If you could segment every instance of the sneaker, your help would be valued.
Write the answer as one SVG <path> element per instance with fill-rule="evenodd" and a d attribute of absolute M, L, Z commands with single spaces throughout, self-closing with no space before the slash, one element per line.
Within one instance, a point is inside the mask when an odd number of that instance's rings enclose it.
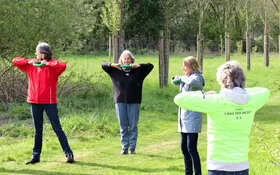
<path fill-rule="evenodd" d="M 121 149 L 123 150 L 119 153 L 122 155 L 124 155 L 128 154 L 128 149 Z"/>
<path fill-rule="evenodd" d="M 136 153 L 135 149 L 130 149 L 130 154 L 136 154 Z"/>
<path fill-rule="evenodd" d="M 26 162 L 26 166 L 28 164 L 32 164 L 39 163 L 40 162 L 40 158 L 36 158 L 32 157 L 32 159 Z"/>
<path fill-rule="evenodd" d="M 74 155 L 72 154 L 68 154 L 66 155 L 67 161 L 67 163 L 73 163 L 74 161 Z"/>

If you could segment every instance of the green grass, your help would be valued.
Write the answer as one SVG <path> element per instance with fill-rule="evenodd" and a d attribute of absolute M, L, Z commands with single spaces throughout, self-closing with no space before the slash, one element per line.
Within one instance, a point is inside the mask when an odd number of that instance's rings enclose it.
<path fill-rule="evenodd" d="M 180 136 L 177 130 L 177 107 L 173 102 L 173 98 L 178 92 L 178 88 L 170 84 L 167 88 L 159 89 L 158 66 L 158 55 L 135 55 L 137 63 L 150 62 L 156 66 L 144 82 L 143 95 L 139 125 L 139 136 L 136 155 L 121 156 L 119 153 L 121 148 L 118 133 L 118 125 L 112 98 L 112 89 L 111 80 L 101 68 L 100 63 L 107 59 L 106 55 L 88 55 L 84 56 L 72 56 L 59 59 L 67 62 L 67 69 L 63 76 L 67 76 L 72 71 L 81 73 L 85 76 L 93 76 L 92 81 L 98 92 L 90 92 L 83 96 L 78 96 L 71 100 L 67 99 L 60 99 L 61 103 L 59 106 L 61 121 L 75 155 L 76 163 L 67 165 L 58 141 L 47 120 L 44 129 L 44 139 L 41 163 L 28 166 L 24 164 L 31 156 L 33 143 L 33 132 L 31 119 L 15 124 L 11 123 L 0 126 L 4 133 L 0 140 L 0 174 L 8 174 L 27 175 L 31 174 L 86 175 L 94 174 L 101 175 L 118 175 L 153 174 L 176 175 L 183 174 L 184 168 L 183 159 L 180 149 Z M 276 57 L 271 57 L 269 68 L 264 66 L 262 56 L 253 56 L 251 62 L 251 71 L 246 71 L 246 56 L 232 55 L 230 60 L 238 60 L 244 69 L 247 77 L 247 87 L 260 86 L 269 88 L 271 92 L 271 97 L 268 103 L 256 113 L 255 121 L 253 125 L 250 137 L 249 162 L 251 175 L 275 175 L 280 173 L 280 124 L 279 116 L 280 94 L 279 90 L 280 84 L 279 75 L 280 59 Z M 223 56 L 205 55 L 203 72 L 206 80 L 205 91 L 213 89 L 219 89 L 215 76 L 216 70 L 224 61 Z M 203 122 L 203 130 L 199 137 L 198 147 L 201 159 L 203 174 L 207 174 L 206 165 L 206 142 L 207 122 L 205 116 Z M 184 55 L 170 55 L 170 62 L 169 79 L 174 75 L 182 75 L 181 65 Z"/>

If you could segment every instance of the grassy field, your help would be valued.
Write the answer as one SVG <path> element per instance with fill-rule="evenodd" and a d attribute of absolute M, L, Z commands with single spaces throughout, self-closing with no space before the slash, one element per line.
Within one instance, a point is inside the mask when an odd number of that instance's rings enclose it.
<path fill-rule="evenodd" d="M 33 143 L 32 126 L 31 119 L 17 123 L 9 123 L 0 127 L 12 132 L 27 133 L 14 137 L 7 134 L 0 137 L 0 174 L 30 175 L 35 174 L 49 175 L 53 174 L 60 175 L 89 175 L 93 174 L 100 175 L 133 175 L 137 174 L 176 175 L 184 174 L 183 158 L 180 149 L 180 136 L 177 130 L 177 107 L 173 102 L 173 98 L 178 92 L 178 88 L 170 84 L 167 88 L 159 89 L 158 60 L 158 55 L 135 55 L 137 63 L 150 62 L 155 65 L 154 69 L 144 82 L 143 95 L 139 125 L 139 138 L 137 148 L 137 154 L 124 156 L 119 155 L 121 148 L 118 133 L 118 125 L 112 99 L 112 87 L 110 78 L 101 70 L 101 62 L 108 59 L 105 55 L 87 55 L 83 56 L 72 56 L 59 59 L 67 62 L 68 67 L 63 76 L 70 75 L 79 82 L 79 78 L 70 72 L 80 73 L 85 77 L 92 77 L 90 82 L 95 89 L 94 93 L 83 92 L 83 96 L 71 98 L 71 94 L 66 94 L 70 99 L 60 99 L 61 105 L 59 106 L 61 121 L 75 155 L 76 163 L 66 165 L 64 156 L 57 139 L 47 120 L 44 129 L 44 139 L 41 163 L 27 166 L 25 162 L 31 157 Z M 231 60 L 237 60 L 242 64 L 247 78 L 246 87 L 260 86 L 270 88 L 271 96 L 268 103 L 256 113 L 255 121 L 251 131 L 249 153 L 250 175 L 280 175 L 280 121 L 279 116 L 280 95 L 279 91 L 280 85 L 279 71 L 280 65 L 280 58 L 271 56 L 269 67 L 265 67 L 261 56 L 253 56 L 251 62 L 251 71 L 246 71 L 246 56 L 232 55 Z M 215 78 L 216 69 L 225 61 L 222 56 L 208 55 L 205 56 L 203 73 L 206 80 L 205 91 L 219 88 Z M 203 117 L 203 130 L 199 137 L 198 145 L 201 159 L 203 174 L 207 174 L 206 165 L 206 131 L 206 117 Z M 183 55 L 170 55 L 169 77 L 183 74 L 181 67 Z"/>

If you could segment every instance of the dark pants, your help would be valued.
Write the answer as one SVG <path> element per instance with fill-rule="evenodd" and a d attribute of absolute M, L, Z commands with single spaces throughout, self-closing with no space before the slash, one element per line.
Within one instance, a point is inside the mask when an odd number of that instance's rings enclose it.
<path fill-rule="evenodd" d="M 198 133 L 181 133 L 181 150 L 184 157 L 185 170 L 185 174 L 188 175 L 192 175 L 194 170 L 195 175 L 201 175 L 201 166 L 199 154 L 197 150 Z"/>
<path fill-rule="evenodd" d="M 248 175 L 249 173 L 249 169 L 241 171 L 228 172 L 226 171 L 209 170 L 208 171 L 208 175 Z"/>
<path fill-rule="evenodd" d="M 61 146 L 65 154 L 73 154 L 68 143 L 67 137 L 62 129 L 59 119 L 58 113 L 57 104 L 31 104 L 31 110 L 34 128 L 35 130 L 34 140 L 33 155 L 34 158 L 40 158 L 40 156 L 42 148 L 42 143 L 43 123 L 43 112 L 45 111 L 52 126 L 52 127 L 58 138 Z"/>

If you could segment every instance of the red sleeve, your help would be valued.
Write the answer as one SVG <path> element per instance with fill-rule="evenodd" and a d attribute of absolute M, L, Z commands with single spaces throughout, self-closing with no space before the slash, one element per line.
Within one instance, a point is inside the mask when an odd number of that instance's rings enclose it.
<path fill-rule="evenodd" d="M 17 67 L 19 69 L 24 72 L 27 72 L 28 68 L 28 66 L 30 66 L 28 63 L 29 59 L 25 58 L 17 57 L 12 60 L 13 65 Z"/>
<path fill-rule="evenodd" d="M 58 76 L 62 74 L 65 70 L 66 68 L 66 64 L 63 62 L 56 60 L 51 60 L 50 62 L 49 60 L 49 65 L 47 65 L 57 70 L 56 71 L 56 72 Z"/>

